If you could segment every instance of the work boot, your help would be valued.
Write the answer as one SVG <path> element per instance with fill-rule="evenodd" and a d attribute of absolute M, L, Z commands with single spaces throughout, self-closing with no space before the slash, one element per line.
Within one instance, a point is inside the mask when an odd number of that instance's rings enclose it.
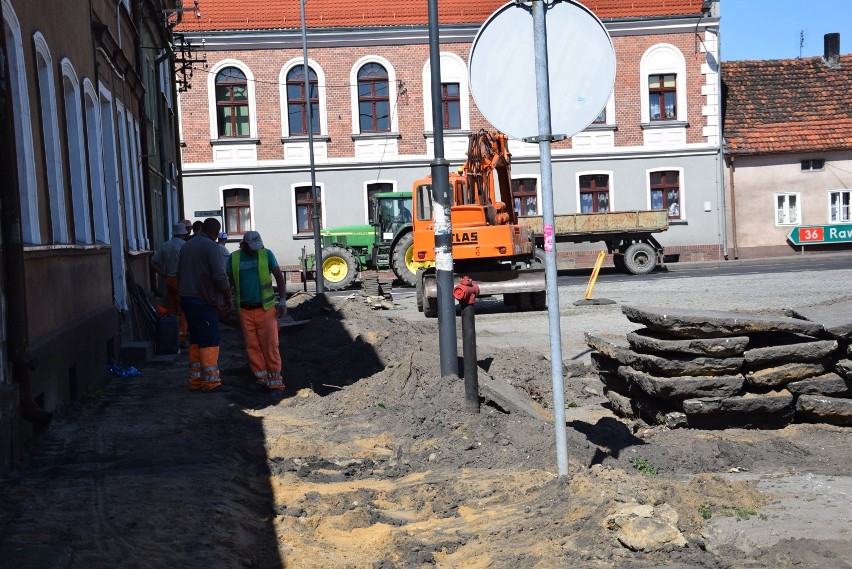
<path fill-rule="evenodd" d="M 269 372 L 268 379 L 263 383 L 267 388 L 271 390 L 283 390 L 285 386 L 280 372 Z"/>
<path fill-rule="evenodd" d="M 201 348 L 199 351 L 201 366 L 201 378 L 200 389 L 205 392 L 213 390 L 221 385 L 218 364 L 219 346 Z"/>
<path fill-rule="evenodd" d="M 201 369 L 200 350 L 198 344 L 190 344 L 188 349 L 189 365 L 189 390 L 197 390 L 201 389 L 202 378 L 201 377 Z"/>
<path fill-rule="evenodd" d="M 262 370 L 255 373 L 255 382 L 259 384 L 267 387 L 269 375 L 267 371 Z"/>

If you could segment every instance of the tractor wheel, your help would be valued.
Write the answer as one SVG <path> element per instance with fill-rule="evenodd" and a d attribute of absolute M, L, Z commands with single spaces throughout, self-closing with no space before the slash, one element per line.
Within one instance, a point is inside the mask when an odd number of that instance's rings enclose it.
<path fill-rule="evenodd" d="M 438 318 L 438 311 L 437 298 L 431 298 L 424 295 L 423 298 L 423 313 L 426 318 Z"/>
<path fill-rule="evenodd" d="M 637 242 L 627 247 L 624 256 L 624 260 L 625 266 L 628 272 L 635 275 L 640 275 L 647 274 L 653 271 L 656 265 L 656 252 L 652 246 L 643 242 Z"/>
<path fill-rule="evenodd" d="M 416 286 L 418 265 L 413 261 L 413 233 L 409 232 L 401 237 L 394 247 L 392 254 L 391 266 L 396 276 L 402 281 L 409 286 Z"/>
<path fill-rule="evenodd" d="M 353 254 L 348 250 L 344 248 L 336 246 L 332 246 L 322 250 L 323 257 L 321 266 L 324 285 L 327 290 L 333 291 L 342 290 L 351 284 L 354 280 L 357 274 L 357 262 Z"/>

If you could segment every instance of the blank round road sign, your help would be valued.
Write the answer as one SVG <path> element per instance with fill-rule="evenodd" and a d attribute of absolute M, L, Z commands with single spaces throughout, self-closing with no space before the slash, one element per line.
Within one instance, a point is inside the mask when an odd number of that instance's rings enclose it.
<path fill-rule="evenodd" d="M 615 78 L 615 53 L 609 36 L 600 20 L 585 6 L 573 1 L 561 1 L 546 6 L 547 49 L 551 120 L 551 134 L 572 136 L 590 125 L 604 108 L 612 92 Z M 499 130 L 513 138 L 522 139 L 539 135 L 537 112 L 533 19 L 530 5 L 511 2 L 500 8 L 483 24 L 472 45 L 469 65 L 470 85 L 476 104 L 487 120 Z"/>

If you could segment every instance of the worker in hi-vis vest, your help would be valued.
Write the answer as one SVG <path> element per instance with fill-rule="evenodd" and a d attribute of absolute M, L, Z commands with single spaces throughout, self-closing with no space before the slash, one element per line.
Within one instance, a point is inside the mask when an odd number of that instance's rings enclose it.
<path fill-rule="evenodd" d="M 234 295 L 250 367 L 258 383 L 272 390 L 279 390 L 285 387 L 281 375 L 282 361 L 279 349 L 279 335 L 278 318 L 283 317 L 286 311 L 284 302 L 286 289 L 284 277 L 272 251 L 265 249 L 260 234 L 255 231 L 249 231 L 244 234 L 238 250 L 230 254 L 227 269 L 228 276 L 234 289 Z M 276 301 L 272 283 L 274 276 L 282 302 Z"/>

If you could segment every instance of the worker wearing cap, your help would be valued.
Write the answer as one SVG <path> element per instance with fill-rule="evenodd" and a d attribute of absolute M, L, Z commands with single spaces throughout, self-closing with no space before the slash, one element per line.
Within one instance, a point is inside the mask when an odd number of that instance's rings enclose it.
<path fill-rule="evenodd" d="M 250 367 L 258 383 L 272 390 L 284 389 L 281 372 L 282 362 L 279 347 L 279 337 L 278 318 L 284 316 L 286 308 L 283 304 L 276 301 L 272 283 L 274 277 L 282 300 L 286 290 L 283 274 L 272 251 L 265 249 L 260 234 L 255 231 L 249 231 L 244 234 L 238 250 L 231 254 L 227 267 L 228 275 L 235 291 L 234 296 L 237 307 Z"/>
<path fill-rule="evenodd" d="M 161 246 L 150 259 L 150 264 L 153 271 L 164 278 L 166 289 L 166 307 L 169 313 L 178 316 L 179 342 L 184 343 L 188 326 L 180 306 L 179 287 L 177 273 L 181 250 L 189 233 L 182 221 L 172 225 L 172 238 L 165 242 Z"/>
<path fill-rule="evenodd" d="M 225 245 L 229 238 L 228 234 L 225 232 L 220 232 L 218 236 L 217 242 L 220 248 L 224 259 L 227 266 L 229 258 L 230 253 Z"/>

